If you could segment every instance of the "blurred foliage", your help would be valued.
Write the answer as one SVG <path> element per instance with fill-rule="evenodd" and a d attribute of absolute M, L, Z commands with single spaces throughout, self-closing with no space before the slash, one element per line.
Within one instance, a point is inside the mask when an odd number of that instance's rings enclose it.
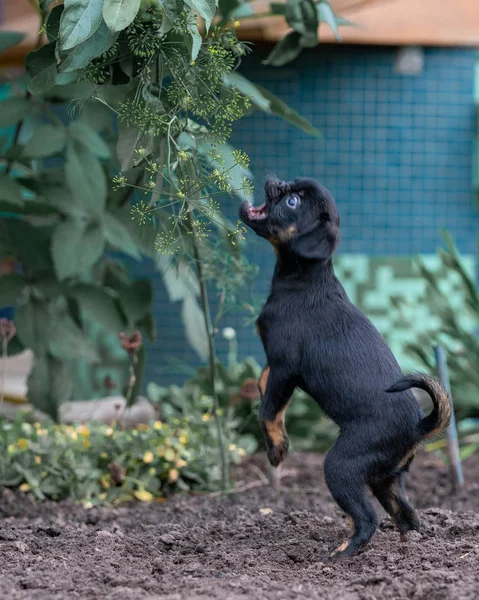
<path fill-rule="evenodd" d="M 419 269 L 427 283 L 426 291 L 423 300 L 429 306 L 430 310 L 439 320 L 439 324 L 420 336 L 416 342 L 407 345 L 407 349 L 413 356 L 417 357 L 430 372 L 434 373 L 436 369 L 433 348 L 437 345 L 442 345 L 447 354 L 448 367 L 457 418 L 462 419 L 469 417 L 479 418 L 479 293 L 474 281 L 465 269 L 451 237 L 445 233 L 446 249 L 441 249 L 439 253 L 440 259 L 444 267 L 456 273 L 461 287 L 461 293 L 464 297 L 466 314 L 458 314 L 451 303 L 451 298 L 441 287 L 434 273 L 430 271 L 422 261 L 418 259 Z M 471 323 L 470 328 L 464 323 Z"/>
<path fill-rule="evenodd" d="M 215 388 L 218 394 L 221 407 L 232 415 L 237 432 L 252 442 L 242 444 L 250 453 L 258 446 L 262 447 L 264 440 L 258 422 L 260 396 L 257 382 L 262 369 L 255 359 L 249 357 L 238 363 L 233 350 L 228 366 L 217 361 Z M 286 427 L 291 444 L 291 449 L 298 451 L 327 451 L 336 438 L 338 430 L 334 423 L 321 412 L 316 402 L 298 388 L 294 394 L 286 412 Z M 182 387 L 177 386 L 161 387 L 153 383 L 148 384 L 147 393 L 149 400 L 157 405 L 161 417 L 167 418 L 178 410 L 180 414 L 187 415 L 200 403 L 208 399 L 213 391 L 209 368 L 201 367 L 195 373 Z"/>
<path fill-rule="evenodd" d="M 217 453 L 211 445 L 217 434 L 209 415 L 207 405 L 197 406 L 197 411 L 185 416 L 181 415 L 128 430 L 92 422 L 87 425 L 56 425 L 51 422 L 30 422 L 28 414 L 19 413 L 13 422 L 0 420 L 0 485 L 19 489 L 33 495 L 37 500 L 70 498 L 89 506 L 101 504 L 115 504 L 130 500 L 150 501 L 163 498 L 174 491 L 216 490 L 221 479 Z M 223 433 L 228 443 L 227 451 L 230 464 L 238 461 L 247 453 L 233 427 L 234 423 L 225 419 Z"/>
<path fill-rule="evenodd" d="M 98 353 L 84 332 L 87 317 L 114 333 L 139 327 L 153 339 L 152 292 L 149 282 L 131 281 L 107 252 L 117 250 L 138 261 L 144 256 L 153 257 L 164 278 L 170 299 L 180 301 L 187 340 L 203 360 L 213 356 L 212 327 L 205 285 L 214 280 L 221 297 L 219 316 L 251 271 L 238 250 L 244 229 L 227 221 L 215 196 L 233 195 L 243 199 L 252 193 L 247 155 L 226 144 L 233 122 L 254 108 L 273 114 L 317 136 L 317 129 L 275 97 L 235 72 L 249 46 L 238 41 L 233 23 L 242 5 L 225 1 L 220 8 L 202 0 L 172 2 L 149 0 L 120 3 L 115 0 L 74 0 L 61 4 L 40 0 L 41 25 L 37 48 L 24 59 L 28 76 L 13 83 L 11 96 L 0 102 L 0 128 L 10 128 L 11 136 L 2 142 L 0 161 L 0 226 L 1 254 L 13 256 L 21 266 L 21 272 L 1 277 L 0 306 L 15 306 L 16 337 L 9 345 L 10 354 L 29 346 L 35 353 L 35 365 L 29 379 L 29 400 L 56 420 L 59 404 L 72 398 L 72 365 L 77 359 L 99 361 Z M 21 41 L 19 35 L 0 33 L 1 50 Z M 210 26 L 216 16 L 220 25 Z M 43 33 L 48 42 L 41 46 Z"/>

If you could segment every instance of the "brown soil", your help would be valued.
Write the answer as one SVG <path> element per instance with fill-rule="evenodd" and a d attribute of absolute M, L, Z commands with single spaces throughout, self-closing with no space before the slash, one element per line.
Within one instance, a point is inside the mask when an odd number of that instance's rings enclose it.
<path fill-rule="evenodd" d="M 422 533 L 411 532 L 406 543 L 401 544 L 389 518 L 385 517 L 371 543 L 355 558 L 329 563 L 320 560 L 344 539 L 348 531 L 347 519 L 335 508 L 324 483 L 319 455 L 291 455 L 283 467 L 283 489 L 279 493 L 260 483 L 265 473 L 264 458 L 260 456 L 239 469 L 237 476 L 248 490 L 226 496 L 176 496 L 161 504 L 85 510 L 70 503 L 34 505 L 25 497 L 4 489 L 0 499 L 0 597 L 13 600 L 100 599 L 130 600 L 162 598 L 172 600 L 217 598 L 232 600 L 267 599 L 393 600 L 411 598 L 415 600 L 476 599 L 479 593 L 479 455 L 465 462 L 466 490 L 451 496 L 446 469 L 429 454 L 416 458 L 408 484 L 409 498 L 420 510 L 423 527 Z"/>

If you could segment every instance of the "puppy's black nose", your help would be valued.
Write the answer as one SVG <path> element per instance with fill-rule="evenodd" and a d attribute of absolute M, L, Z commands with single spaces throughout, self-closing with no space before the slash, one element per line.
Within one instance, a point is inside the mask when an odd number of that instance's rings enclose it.
<path fill-rule="evenodd" d="M 265 183 L 265 193 L 266 197 L 272 199 L 278 196 L 281 192 L 282 188 L 286 185 L 284 181 L 279 179 L 275 177 L 268 177 Z"/>

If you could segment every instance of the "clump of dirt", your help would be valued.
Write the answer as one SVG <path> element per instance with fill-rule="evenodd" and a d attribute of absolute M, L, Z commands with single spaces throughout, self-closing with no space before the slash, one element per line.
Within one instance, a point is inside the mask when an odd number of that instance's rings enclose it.
<path fill-rule="evenodd" d="M 250 600 L 335 599 L 345 600 L 404 599 L 425 600 L 476 599 L 479 580 L 479 456 L 472 456 L 464 465 L 466 489 L 458 494 L 451 494 L 447 468 L 427 453 L 417 457 L 409 477 L 408 490 L 410 500 L 419 508 L 423 527 L 421 533 L 411 532 L 403 545 L 389 518 L 384 516 L 382 524 L 370 544 L 356 557 L 336 562 L 324 562 L 323 558 L 348 535 L 348 523 L 329 496 L 322 472 L 322 456 L 310 454 L 291 454 L 283 466 L 281 491 L 276 491 L 265 484 L 266 465 L 263 455 L 249 460 L 236 471 L 238 484 L 244 491 L 224 496 L 175 496 L 160 504 L 135 504 L 114 509 L 99 508 L 86 510 L 69 502 L 34 504 L 25 496 L 4 489 L 0 498 L 1 521 L 0 532 L 0 596 L 16 600 L 57 600 L 69 598 L 130 600 L 164 598 L 169 600 L 204 599 Z"/>

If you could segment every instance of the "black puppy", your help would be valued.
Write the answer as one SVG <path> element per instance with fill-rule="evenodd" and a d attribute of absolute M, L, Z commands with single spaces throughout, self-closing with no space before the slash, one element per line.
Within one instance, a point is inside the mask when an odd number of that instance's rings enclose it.
<path fill-rule="evenodd" d="M 407 531 L 419 529 L 419 518 L 405 496 L 405 474 L 421 441 L 438 433 L 449 423 L 450 403 L 446 392 L 439 382 L 423 374 L 403 375 L 389 347 L 374 326 L 350 301 L 334 272 L 331 257 L 339 242 L 339 218 L 334 199 L 325 188 L 312 179 L 297 179 L 289 183 L 271 178 L 265 184 L 266 203 L 256 209 L 246 202 L 241 205 L 240 218 L 259 235 L 267 239 L 275 248 L 277 259 L 270 295 L 257 321 L 257 328 L 266 352 L 268 366 L 264 369 L 259 382 L 262 397 L 260 421 L 266 440 L 268 460 L 276 467 L 284 458 L 288 445 L 284 424 L 284 413 L 295 387 L 301 388 L 315 399 L 321 407 L 340 427 L 339 437 L 327 455 L 324 465 L 325 478 L 333 498 L 351 520 L 352 536 L 335 551 L 332 555 L 351 555 L 370 539 L 378 525 L 377 517 L 365 489 L 367 485 L 397 525 L 402 538 Z M 434 404 L 432 413 L 425 418 L 411 390 L 414 386 L 430 393 Z"/>

